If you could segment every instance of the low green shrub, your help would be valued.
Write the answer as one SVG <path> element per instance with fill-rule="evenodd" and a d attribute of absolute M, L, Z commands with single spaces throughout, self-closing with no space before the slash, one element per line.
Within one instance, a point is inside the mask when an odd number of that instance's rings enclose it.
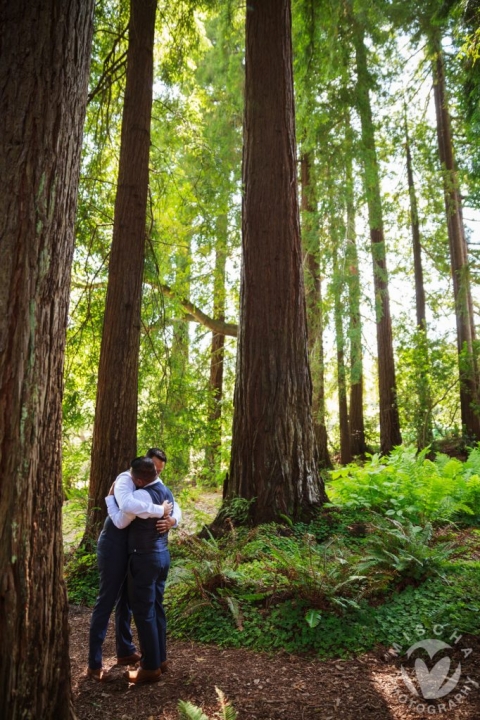
<path fill-rule="evenodd" d="M 442 454 L 437 455 L 433 461 L 427 458 L 428 448 L 418 453 L 415 447 L 401 446 L 394 449 L 389 456 L 372 455 L 364 465 L 350 464 L 332 472 L 327 491 L 333 503 L 350 508 L 369 508 L 398 520 L 407 519 L 415 523 L 459 521 L 477 522 L 480 518 L 480 451 L 478 446 L 471 450 L 468 460 L 464 463 Z"/>

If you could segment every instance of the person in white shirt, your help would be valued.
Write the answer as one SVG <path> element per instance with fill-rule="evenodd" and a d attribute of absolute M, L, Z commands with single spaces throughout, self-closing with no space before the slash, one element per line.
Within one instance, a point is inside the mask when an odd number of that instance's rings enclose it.
<path fill-rule="evenodd" d="M 143 498 L 141 489 L 136 492 L 135 474 L 130 470 L 120 474 L 115 481 L 106 500 L 108 515 L 97 545 L 97 553 L 100 581 L 99 593 L 92 614 L 89 637 L 89 650 L 87 675 L 98 681 L 107 682 L 114 678 L 102 668 L 102 646 L 107 632 L 108 622 L 115 605 L 115 612 L 117 665 L 135 664 L 141 658 L 133 643 L 131 631 L 131 612 L 128 600 L 128 592 L 126 579 L 128 562 L 128 531 L 125 530 L 136 517 L 148 518 L 155 517 L 159 519 L 158 532 L 164 532 L 177 525 L 181 518 L 181 511 L 178 505 L 166 501 L 161 505 L 152 504 L 150 495 L 146 492 Z M 156 467 L 165 467 L 166 455 L 158 449 L 150 449 L 164 456 L 161 460 L 157 458 Z"/>

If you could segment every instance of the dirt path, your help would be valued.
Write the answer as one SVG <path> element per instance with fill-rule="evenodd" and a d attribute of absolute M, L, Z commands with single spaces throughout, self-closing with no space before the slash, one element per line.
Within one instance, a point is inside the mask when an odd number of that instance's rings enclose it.
<path fill-rule="evenodd" d="M 461 663 L 462 676 L 456 688 L 442 701 L 432 701 L 422 709 L 420 700 L 407 693 L 400 673 L 400 661 L 382 650 L 362 656 L 354 660 L 333 660 L 323 661 L 282 654 L 270 655 L 243 650 L 227 649 L 186 642 L 171 641 L 169 645 L 170 670 L 157 685 L 131 686 L 122 678 L 122 668 L 114 668 L 117 680 L 109 684 L 100 684 L 85 676 L 90 612 L 88 608 L 72 607 L 70 612 L 72 675 L 76 710 L 79 720 L 178 720 L 177 705 L 179 699 L 188 700 L 197 705 L 212 719 L 218 708 L 215 685 L 222 690 L 238 712 L 238 720 L 423 720 L 435 716 L 450 720 L 480 720 L 480 692 L 475 683 L 480 684 L 480 640 L 472 637 L 462 639 L 463 647 L 473 648 L 468 658 L 458 650 L 453 660 Z M 115 661 L 112 626 L 105 642 L 104 664 L 110 668 Z"/>

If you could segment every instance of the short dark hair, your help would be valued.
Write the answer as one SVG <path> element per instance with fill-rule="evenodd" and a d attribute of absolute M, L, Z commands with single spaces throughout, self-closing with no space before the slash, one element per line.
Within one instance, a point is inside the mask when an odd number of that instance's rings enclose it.
<path fill-rule="evenodd" d="M 132 475 L 140 480 L 151 482 L 156 478 L 157 472 L 152 459 L 148 457 L 141 456 L 134 459 L 131 464 Z"/>
<path fill-rule="evenodd" d="M 166 463 L 167 463 L 167 457 L 164 451 L 160 449 L 156 448 L 150 448 L 147 452 L 147 457 L 150 458 L 156 457 L 158 459 Z"/>

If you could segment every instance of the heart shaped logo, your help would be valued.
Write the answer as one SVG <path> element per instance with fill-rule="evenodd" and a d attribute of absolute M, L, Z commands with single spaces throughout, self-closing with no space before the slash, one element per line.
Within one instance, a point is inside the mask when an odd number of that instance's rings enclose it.
<path fill-rule="evenodd" d="M 449 677 L 451 662 L 450 657 L 444 656 L 436 662 L 430 671 L 423 659 L 417 658 L 414 665 L 415 675 L 423 697 L 428 700 L 438 699 L 443 697 L 452 691 L 456 686 L 460 678 L 461 672 L 461 664 L 459 663 L 454 673 Z M 418 642 L 411 646 L 407 652 L 407 657 L 410 658 L 414 651 L 420 648 L 424 649 L 432 660 L 439 651 L 444 650 L 451 649 L 451 646 L 439 640 L 428 639 Z M 401 666 L 402 677 L 407 687 L 412 694 L 417 696 L 420 694 L 411 679 L 405 668 Z"/>

